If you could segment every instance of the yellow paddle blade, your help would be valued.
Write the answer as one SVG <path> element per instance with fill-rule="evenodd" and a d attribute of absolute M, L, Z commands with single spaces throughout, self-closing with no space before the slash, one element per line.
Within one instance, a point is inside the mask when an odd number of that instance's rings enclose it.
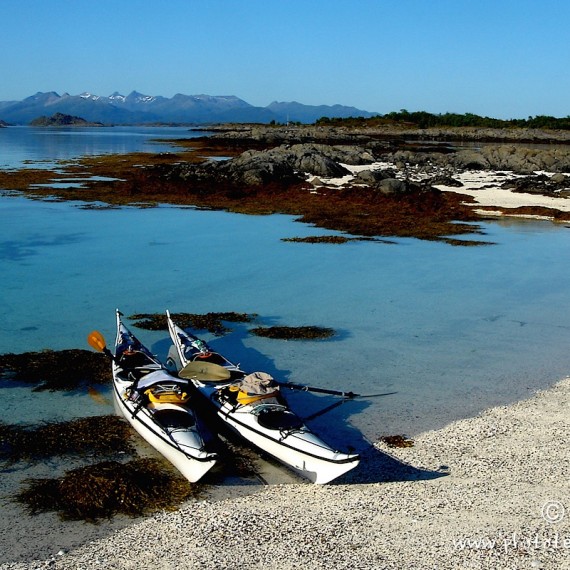
<path fill-rule="evenodd" d="M 106 347 L 105 339 L 101 333 L 95 330 L 90 333 L 87 338 L 89 344 L 97 351 L 102 352 Z"/>
<path fill-rule="evenodd" d="M 229 371 L 222 366 L 212 363 L 207 362 L 193 361 L 180 370 L 179 375 L 181 378 L 190 379 L 195 379 L 203 381 L 221 381 L 228 380 L 231 376 Z"/>

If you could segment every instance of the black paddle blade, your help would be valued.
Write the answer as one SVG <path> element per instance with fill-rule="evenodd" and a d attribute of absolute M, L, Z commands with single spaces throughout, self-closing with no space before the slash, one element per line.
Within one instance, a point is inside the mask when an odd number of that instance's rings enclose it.
<path fill-rule="evenodd" d="M 393 392 L 381 393 L 377 394 L 359 395 L 354 395 L 360 398 L 370 398 L 387 396 L 399 393 L 395 391 Z"/>

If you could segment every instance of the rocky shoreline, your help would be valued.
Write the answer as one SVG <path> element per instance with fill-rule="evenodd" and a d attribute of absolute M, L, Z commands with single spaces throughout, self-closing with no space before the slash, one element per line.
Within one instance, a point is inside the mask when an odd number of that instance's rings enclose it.
<path fill-rule="evenodd" d="M 247 139 L 255 141 L 308 142 L 316 142 L 349 141 L 356 145 L 358 141 L 388 140 L 419 141 L 494 142 L 503 144 L 510 143 L 570 144 L 570 130 L 546 130 L 523 128 L 448 127 L 442 128 L 419 128 L 401 123 L 374 127 L 358 126 L 289 125 L 285 126 L 272 126 L 253 124 L 234 124 L 209 126 L 208 130 L 213 133 L 215 138 L 226 139 Z"/>
<path fill-rule="evenodd" d="M 472 128 L 452 129 L 372 129 L 333 127 L 270 127 L 241 125 L 221 127 L 208 137 L 209 144 L 227 145 L 245 150 L 265 150 L 267 154 L 256 155 L 258 161 L 277 159 L 280 163 L 284 161 L 303 171 L 303 167 L 311 167 L 311 174 L 327 176 L 334 174 L 326 169 L 333 166 L 328 161 L 351 164 L 367 164 L 376 160 L 391 161 L 398 165 L 413 164 L 433 164 L 443 168 L 456 169 L 469 169 L 510 170 L 517 174 L 531 174 L 538 170 L 547 170 L 553 173 L 570 172 L 570 131 L 542 131 L 526 129 L 476 129 Z"/>
<path fill-rule="evenodd" d="M 253 215 L 279 213 L 297 216 L 300 221 L 353 236 L 387 238 L 396 236 L 445 241 L 458 245 L 473 245 L 474 240 L 452 236 L 481 233 L 476 223 L 485 217 L 469 187 L 459 180 L 464 173 L 489 171 L 504 177 L 505 190 L 566 200 L 570 191 L 570 149 L 567 132 L 542 132 L 543 139 L 537 133 L 522 129 L 506 132 L 475 129 L 435 131 L 426 129 L 421 136 L 415 130 L 375 129 L 354 129 L 308 126 L 276 127 L 256 125 L 222 126 L 208 136 L 176 141 L 182 151 L 171 153 L 86 157 L 53 171 L 26 169 L 14 172 L 0 172 L 0 188 L 24 192 L 34 197 L 148 207 L 164 203 L 225 210 Z M 550 201 L 547 212 L 540 203 L 523 204 L 525 211 L 517 210 L 516 215 L 539 215 L 564 223 L 570 220 L 564 208 L 557 209 Z M 546 140 L 543 144 L 512 143 L 512 140 Z M 501 144 L 480 142 L 478 136 L 486 140 L 493 137 Z M 513 214 L 508 208 L 498 208 L 502 215 Z M 460 144 L 452 141 L 460 136 L 464 137 Z M 432 136 L 441 136 L 439 141 L 428 140 Z M 509 135 L 509 143 L 500 138 Z M 80 188 L 76 182 L 84 178 Z M 67 178 L 73 183 L 65 187 Z"/>

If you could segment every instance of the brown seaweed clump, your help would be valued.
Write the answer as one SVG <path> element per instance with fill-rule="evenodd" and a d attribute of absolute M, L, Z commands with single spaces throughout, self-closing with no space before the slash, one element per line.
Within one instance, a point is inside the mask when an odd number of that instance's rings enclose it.
<path fill-rule="evenodd" d="M 0 355 L 0 378 L 10 379 L 35 385 L 32 391 L 57 390 L 69 391 L 77 389 L 82 383 L 91 384 L 103 384 L 110 383 L 111 375 L 109 364 L 104 355 L 81 349 L 70 349 L 58 351 L 48 350 L 18 354 L 11 353 Z"/>
<path fill-rule="evenodd" d="M 390 447 L 395 448 L 399 448 L 414 447 L 414 441 L 408 438 L 404 435 L 392 435 L 390 436 L 384 436 L 379 439 Z"/>
<path fill-rule="evenodd" d="M 288 327 L 290 326 L 273 326 L 271 327 L 258 327 L 250 330 L 251 333 L 258 336 L 275 339 L 298 340 L 304 339 L 307 340 L 313 340 L 330 338 L 335 335 L 334 329 L 322 327 L 312 326 Z"/>
<path fill-rule="evenodd" d="M 200 330 L 206 330 L 218 336 L 231 332 L 231 329 L 225 326 L 222 321 L 230 322 L 247 323 L 253 321 L 257 315 L 252 315 L 244 313 L 228 312 L 210 312 L 206 314 L 172 313 L 171 315 L 176 324 L 184 329 L 189 328 Z M 149 330 L 167 330 L 167 322 L 164 314 L 136 314 L 129 317 L 131 320 L 138 321 L 133 324 L 139 328 Z"/>
<path fill-rule="evenodd" d="M 285 242 L 304 243 L 309 243 L 313 244 L 318 243 L 339 244 L 343 244 L 352 241 L 358 241 L 363 238 L 349 238 L 342 236 L 308 236 L 306 237 L 283 238 L 280 240 Z"/>
<path fill-rule="evenodd" d="M 371 237 L 350 237 L 334 235 L 332 236 L 310 236 L 302 237 L 282 238 L 280 241 L 298 243 L 306 243 L 315 244 L 319 243 L 336 244 L 343 244 L 356 241 L 378 242 L 388 244 L 395 244 L 396 242 L 391 240 Z"/>
<path fill-rule="evenodd" d="M 25 488 L 16 495 L 16 501 L 25 505 L 32 514 L 53 511 L 57 511 L 63 520 L 83 520 L 91 522 L 121 514 L 135 517 L 162 510 L 175 510 L 181 503 L 197 494 L 196 489 L 185 479 L 164 468 L 158 460 L 149 458 L 141 458 L 125 463 L 114 461 L 106 461 L 93 465 L 70 470 L 63 477 L 51 478 L 27 479 Z"/>
<path fill-rule="evenodd" d="M 11 425 L 0 423 L 0 458 L 12 462 L 23 460 L 33 460 L 56 456 L 69 455 L 82 456 L 88 454 L 106 455 L 119 452 L 133 453 L 133 448 L 129 440 L 132 433 L 128 424 L 115 416 L 108 415 L 83 418 L 62 422 L 53 422 L 34 427 Z"/>

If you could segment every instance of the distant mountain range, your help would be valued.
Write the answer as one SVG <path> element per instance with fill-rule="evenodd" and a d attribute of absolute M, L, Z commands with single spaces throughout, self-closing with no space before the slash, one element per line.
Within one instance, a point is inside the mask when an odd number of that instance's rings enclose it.
<path fill-rule="evenodd" d="M 88 93 L 83 93 L 79 95 L 59 94 L 55 92 L 39 92 L 21 101 L 10 101 L 0 102 L 0 120 L 10 124 L 24 125 L 41 116 L 49 116 L 58 113 L 80 117 L 89 122 L 126 125 L 160 123 L 175 123 L 198 124 L 236 122 L 246 122 L 269 123 L 273 121 L 283 123 L 288 121 L 306 123 L 312 123 L 324 116 L 332 118 L 361 117 L 370 117 L 378 114 L 343 105 L 326 105 L 314 106 L 293 102 L 274 102 L 266 107 L 256 107 L 234 96 L 185 95 L 179 93 L 171 98 L 145 95 L 134 91 L 126 96 L 116 92 L 109 96 L 101 96 Z"/>

